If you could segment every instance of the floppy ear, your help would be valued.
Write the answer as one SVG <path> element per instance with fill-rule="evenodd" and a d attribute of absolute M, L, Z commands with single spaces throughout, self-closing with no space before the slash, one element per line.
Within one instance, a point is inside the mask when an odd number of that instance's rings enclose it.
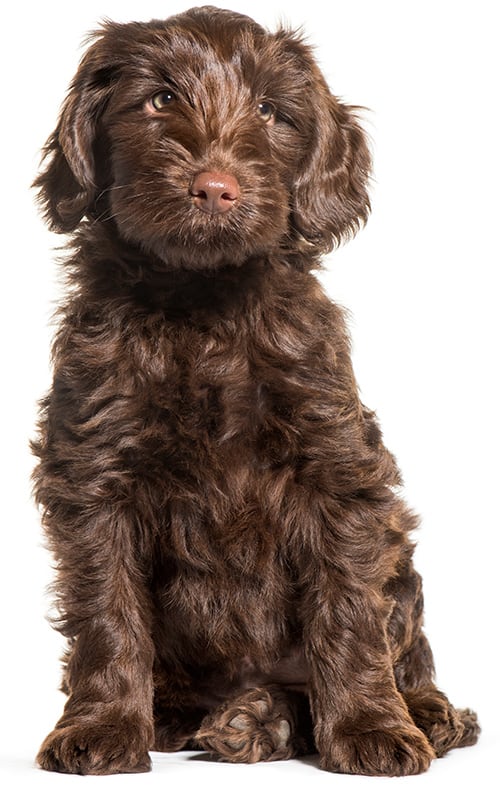
<path fill-rule="evenodd" d="M 316 78 L 312 93 L 315 122 L 311 150 L 296 181 L 293 196 L 293 222 L 304 237 L 325 252 L 352 236 L 367 220 L 370 210 L 370 203 L 367 189 L 371 167 L 371 158 L 365 134 L 358 122 L 354 108 L 343 104 L 330 94 L 324 80 Z"/>
<path fill-rule="evenodd" d="M 71 232 L 85 215 L 90 213 L 96 196 L 96 181 L 94 151 L 98 122 L 109 98 L 116 75 L 116 69 L 107 58 L 102 37 L 92 45 L 83 58 L 72 82 L 66 99 L 62 106 L 57 127 L 48 140 L 43 150 L 44 169 L 33 183 L 39 190 L 38 199 L 43 207 L 45 217 L 52 229 L 59 232 Z"/>

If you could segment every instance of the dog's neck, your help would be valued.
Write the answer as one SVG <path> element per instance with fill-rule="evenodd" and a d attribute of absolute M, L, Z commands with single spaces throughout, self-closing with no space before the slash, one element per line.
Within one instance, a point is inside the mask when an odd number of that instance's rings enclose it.
<path fill-rule="evenodd" d="M 83 224 L 75 235 L 70 245 L 72 253 L 64 262 L 70 281 L 82 294 L 88 302 L 111 308 L 119 302 L 133 302 L 139 310 L 162 311 L 174 319 L 201 317 L 207 319 L 245 310 L 249 303 L 267 300 L 274 290 L 282 291 L 290 277 L 303 276 L 313 267 L 311 257 L 297 252 L 294 265 L 289 250 L 285 254 L 279 249 L 271 253 L 251 256 L 242 264 L 221 263 L 220 267 L 195 270 L 172 266 L 119 238 L 104 225 L 97 227 L 95 223 L 91 226 Z"/>

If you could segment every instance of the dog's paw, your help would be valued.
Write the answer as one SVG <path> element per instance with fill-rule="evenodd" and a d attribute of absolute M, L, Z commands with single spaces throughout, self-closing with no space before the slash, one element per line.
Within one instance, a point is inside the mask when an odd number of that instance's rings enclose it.
<path fill-rule="evenodd" d="M 250 690 L 250 691 L 221 707 L 205 719 L 196 737 L 196 741 L 203 749 L 215 753 L 227 761 L 243 763 L 251 763 L 292 758 L 296 751 L 292 741 L 294 722 L 291 713 L 283 699 L 275 697 L 268 690 Z"/>
<path fill-rule="evenodd" d="M 481 728 L 476 713 L 469 709 L 458 709 L 457 713 L 464 727 L 464 731 L 462 737 L 457 745 L 459 747 L 473 746 L 477 742 L 481 732 Z"/>
<path fill-rule="evenodd" d="M 135 721 L 123 719 L 119 722 L 73 719 L 66 724 L 63 718 L 53 732 L 48 735 L 41 747 L 37 757 L 37 763 L 44 770 L 83 775 L 100 775 L 147 772 L 151 769 L 151 762 L 143 732 Z"/>
<path fill-rule="evenodd" d="M 417 727 L 423 731 L 431 743 L 439 758 L 452 748 L 468 746 L 476 742 L 480 731 L 475 713 L 468 710 L 457 710 L 450 703 L 445 695 L 434 687 L 406 692 L 404 696 L 411 715 Z"/>
<path fill-rule="evenodd" d="M 426 738 L 417 728 L 410 727 L 403 729 L 371 731 L 364 733 L 335 735 L 328 752 L 320 752 L 320 764 L 322 768 L 330 771 L 353 774 L 377 776 L 404 776 L 422 773 L 428 769 L 436 754 Z"/>

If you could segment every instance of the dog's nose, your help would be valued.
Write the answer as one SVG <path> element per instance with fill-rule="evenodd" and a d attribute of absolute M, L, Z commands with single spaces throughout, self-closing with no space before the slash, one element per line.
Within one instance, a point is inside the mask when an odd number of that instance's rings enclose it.
<path fill-rule="evenodd" d="M 190 193 L 197 208 L 205 212 L 212 214 L 224 213 L 231 209 L 238 198 L 240 194 L 239 184 L 235 177 L 227 173 L 212 171 L 203 171 L 196 175 L 192 183 Z"/>

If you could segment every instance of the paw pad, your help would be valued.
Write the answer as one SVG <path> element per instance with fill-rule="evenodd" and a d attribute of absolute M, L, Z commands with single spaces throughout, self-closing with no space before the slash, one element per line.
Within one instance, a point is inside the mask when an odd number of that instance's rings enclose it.
<path fill-rule="evenodd" d="M 252 763 L 259 761 L 268 761 L 292 757 L 295 753 L 291 743 L 292 731 L 291 721 L 284 716 L 287 712 L 286 706 L 281 699 L 277 704 L 270 692 L 265 692 L 265 697 L 255 691 L 250 692 L 218 709 L 214 714 L 204 720 L 197 737 L 198 743 L 205 749 L 217 753 L 227 761 Z"/>

